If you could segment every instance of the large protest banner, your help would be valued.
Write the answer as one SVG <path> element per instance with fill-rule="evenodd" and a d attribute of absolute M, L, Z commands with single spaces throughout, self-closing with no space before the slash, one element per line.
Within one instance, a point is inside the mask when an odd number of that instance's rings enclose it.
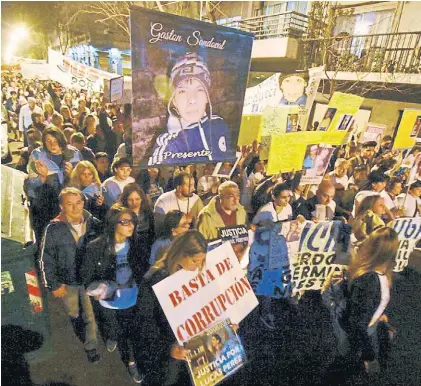
<path fill-rule="evenodd" d="M 158 299 L 178 342 L 181 344 L 210 327 L 213 323 L 229 318 L 233 323 L 237 324 L 257 306 L 258 302 L 251 287 L 229 242 L 227 242 L 207 253 L 205 266 L 201 273 L 183 270 L 177 272 L 153 286 L 154 291 Z"/>
<path fill-rule="evenodd" d="M 401 272 L 408 264 L 409 257 L 416 245 L 419 240 L 421 240 L 421 218 L 400 218 L 393 221 L 392 228 L 398 233 L 399 241 L 399 246 L 396 258 L 396 263 L 394 269 L 395 272 Z"/>
<path fill-rule="evenodd" d="M 393 149 L 408 149 L 413 147 L 417 141 L 418 133 L 421 132 L 421 109 L 405 109 L 402 115 L 401 119 L 396 135 L 393 146 Z"/>
<path fill-rule="evenodd" d="M 48 51 L 48 62 L 50 65 L 50 77 L 51 79 L 60 83 L 65 87 L 80 89 L 84 89 L 93 92 L 98 92 L 102 91 L 104 83 L 104 79 L 109 80 L 117 76 L 115 74 L 109 73 L 86 65 L 75 61 L 49 48 Z"/>
<path fill-rule="evenodd" d="M 186 343 L 185 348 L 190 351 L 187 357 L 187 361 L 194 385 L 199 386 L 205 385 L 210 386 L 215 385 L 234 373 L 243 366 L 246 361 L 245 350 L 239 338 L 231 326 L 229 319 L 215 325 Z"/>
<path fill-rule="evenodd" d="M 308 221 L 305 225 L 301 235 L 298 251 L 291 259 L 291 263 L 293 288 L 293 293 L 309 290 L 320 290 L 327 276 L 334 271 L 340 271 L 344 268 L 343 264 L 347 263 L 347 254 L 349 246 L 349 236 L 350 232 L 344 230 L 346 226 L 340 221 L 333 221 L 316 223 Z"/>
<path fill-rule="evenodd" d="M 291 273 L 289 261 L 289 256 L 294 253 L 295 249 L 294 244 L 298 244 L 300 237 L 300 223 L 297 221 L 279 222 L 257 228 L 254 237 L 254 241 L 250 249 L 250 262 L 248 268 L 248 274 L 249 280 L 256 294 L 262 296 L 267 296 L 275 298 L 286 298 L 291 296 L 292 290 Z"/>
<path fill-rule="evenodd" d="M 365 98 L 359 96 L 337 92 L 335 92 L 330 101 L 325 115 L 320 123 L 318 130 L 323 131 L 327 131 L 326 139 L 326 143 L 333 145 L 340 145 L 345 141 L 348 135 L 353 129 L 353 117 L 358 111 L 364 99 Z"/>
<path fill-rule="evenodd" d="M 253 34 L 208 23 L 164 13 L 133 7 L 130 14 L 131 30 L 133 97 L 133 163 L 144 167 L 154 165 L 170 165 L 227 161 L 234 161 L 246 86 L 250 63 Z"/>
<path fill-rule="evenodd" d="M 32 79 L 47 80 L 50 78 L 50 74 L 51 68 L 50 64 L 44 63 L 21 63 L 20 65 L 21 69 L 22 77 L 26 79 Z"/>

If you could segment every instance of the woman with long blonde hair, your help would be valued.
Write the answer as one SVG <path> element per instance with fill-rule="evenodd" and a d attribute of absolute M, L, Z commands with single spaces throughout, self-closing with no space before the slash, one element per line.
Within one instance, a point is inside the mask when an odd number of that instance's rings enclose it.
<path fill-rule="evenodd" d="M 181 270 L 192 271 L 203 268 L 207 251 L 207 242 L 201 233 L 195 230 L 191 230 L 175 238 L 164 256 L 154 264 L 144 276 L 144 280 L 139 289 L 139 294 L 133 332 L 137 335 L 134 340 L 137 347 L 137 363 L 142 366 L 141 371 L 146 375 L 147 383 L 156 385 L 173 384 L 174 380 L 172 377 L 179 377 L 184 375 L 188 383 L 187 369 L 180 360 L 186 360 L 187 350 L 176 343 L 175 337 L 152 287 L 169 276 Z"/>
<path fill-rule="evenodd" d="M 69 184 L 70 187 L 74 187 L 82 191 L 85 198 L 85 209 L 89 211 L 93 216 L 101 220 L 104 218 L 106 212 L 106 208 L 104 204 L 104 198 L 101 191 L 101 183 L 97 171 L 92 163 L 88 161 L 80 161 L 72 171 Z"/>
<path fill-rule="evenodd" d="M 379 369 L 378 359 L 378 352 L 377 327 L 380 322 L 388 323 L 388 319 L 384 312 L 390 300 L 390 290 L 392 283 L 392 274 L 399 243 L 397 232 L 389 227 L 381 227 L 372 232 L 360 245 L 349 267 L 348 273 L 349 285 L 349 296 L 346 314 L 342 325 L 348 334 L 351 355 L 358 360 L 363 360 L 368 371 L 375 371 Z"/>
<path fill-rule="evenodd" d="M 43 105 L 44 116 L 44 120 L 48 122 L 49 123 L 51 123 L 53 115 L 55 112 L 53 105 L 49 102 L 44 102 Z"/>

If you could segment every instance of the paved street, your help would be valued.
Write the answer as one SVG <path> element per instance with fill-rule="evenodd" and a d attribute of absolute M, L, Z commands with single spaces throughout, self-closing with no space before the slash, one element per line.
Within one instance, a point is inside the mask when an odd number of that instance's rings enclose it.
<path fill-rule="evenodd" d="M 283 302 L 277 302 L 275 309 L 278 321 L 279 329 L 273 332 L 265 329 L 259 321 L 257 312 L 253 312 L 242 325 L 241 332 L 249 361 L 246 367 L 223 383 L 229 385 L 286 385 L 290 386 L 323 385 L 364 385 L 417 386 L 421 385 L 421 347 L 420 342 L 421 320 L 421 275 L 411 270 L 407 270 L 395 280 L 390 308 L 390 322 L 397 328 L 398 334 L 392 347 L 387 370 L 383 376 L 374 380 L 367 379 L 362 371 L 334 363 L 333 336 L 330 331 L 329 315 L 320 305 L 317 297 L 310 296 L 303 300 L 298 309 Z M 45 361 L 31 365 L 31 378 L 36 385 L 43 385 L 58 382 L 76 386 L 101 385 L 126 385 L 133 384 L 120 360 L 117 352 L 109 353 L 101 345 L 102 360 L 98 365 L 92 365 L 87 362 L 82 345 L 73 334 L 72 329 L 59 303 L 50 297 L 50 308 L 54 356 Z"/>

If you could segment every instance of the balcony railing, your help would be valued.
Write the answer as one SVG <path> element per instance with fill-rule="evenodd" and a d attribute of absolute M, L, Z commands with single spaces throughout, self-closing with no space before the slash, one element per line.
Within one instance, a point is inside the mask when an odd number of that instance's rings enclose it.
<path fill-rule="evenodd" d="M 265 39 L 281 37 L 290 37 L 301 38 L 306 31 L 308 24 L 308 16 L 294 11 L 289 12 L 285 12 L 269 15 L 259 16 L 223 24 L 225 26 L 235 28 L 254 33 L 256 39 Z"/>
<path fill-rule="evenodd" d="M 327 39 L 305 40 L 305 55 L 307 58 L 307 64 L 311 66 L 325 64 L 328 71 L 384 72 L 421 73 L 420 59 L 421 53 L 421 32 L 412 32 L 410 33 L 393 33 L 366 35 L 344 36 Z"/>

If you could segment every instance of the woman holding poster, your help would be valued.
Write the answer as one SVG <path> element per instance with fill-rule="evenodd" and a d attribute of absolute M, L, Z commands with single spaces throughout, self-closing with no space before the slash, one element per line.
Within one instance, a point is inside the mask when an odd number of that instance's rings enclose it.
<path fill-rule="evenodd" d="M 187 161 L 202 162 L 223 161 L 230 146 L 227 136 L 229 129 L 223 118 L 213 114 L 209 91 L 211 84 L 210 73 L 206 64 L 201 57 L 194 53 L 189 52 L 177 60 L 172 69 L 170 77 L 170 81 L 173 91 L 168 103 L 168 110 L 169 116 L 167 124 L 168 133 L 162 134 L 157 138 L 149 164 L 179 164 L 181 158 Z"/>
<path fill-rule="evenodd" d="M 139 289 L 139 295 L 133 331 L 133 337 L 137 347 L 137 362 L 146 376 L 147 383 L 153 385 L 168 385 L 175 384 L 180 376 L 186 376 L 186 385 L 189 381 L 187 369 L 180 360 L 186 360 L 187 350 L 176 343 L 176 339 L 152 287 L 162 280 L 180 270 L 195 271 L 202 268 L 204 264 L 207 250 L 207 244 L 205 238 L 197 231 L 188 231 L 174 240 L 165 255 L 152 266 L 146 274 L 143 282 Z"/>

